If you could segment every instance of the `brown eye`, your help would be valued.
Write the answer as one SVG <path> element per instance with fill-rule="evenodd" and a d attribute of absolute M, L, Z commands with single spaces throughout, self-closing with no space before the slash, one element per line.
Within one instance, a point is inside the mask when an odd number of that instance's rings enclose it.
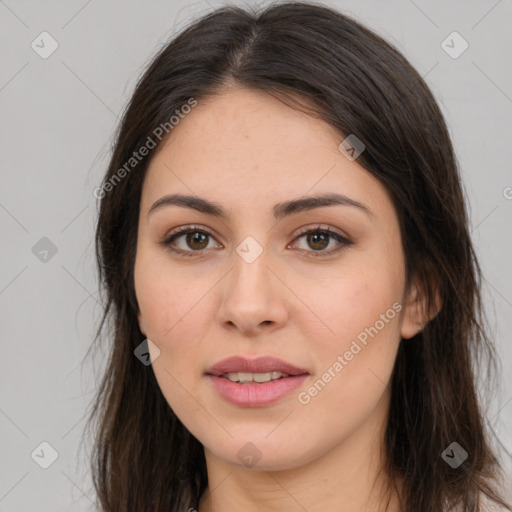
<path fill-rule="evenodd" d="M 305 238 L 307 247 L 303 249 L 308 252 L 308 256 L 318 257 L 319 256 L 328 256 L 336 253 L 353 244 L 353 242 L 338 233 L 330 231 L 330 229 L 322 229 L 319 227 L 317 228 L 303 231 L 296 239 L 297 240 Z M 333 239 L 338 244 L 333 249 L 327 250 L 326 249 L 330 244 Z"/>
<path fill-rule="evenodd" d="M 207 238 L 209 235 L 203 233 L 197 232 L 191 232 L 187 234 L 186 233 L 185 238 L 186 244 L 190 247 L 196 250 L 200 250 L 206 248 L 207 244 Z M 205 243 L 206 240 L 206 245 Z"/>
<path fill-rule="evenodd" d="M 170 251 L 179 255 L 188 256 L 202 256 L 209 247 L 209 242 L 214 239 L 211 233 L 196 226 L 185 226 L 177 229 L 170 233 L 160 244 Z M 307 247 L 300 249 L 307 253 L 307 256 L 317 257 L 333 255 L 353 244 L 349 239 L 329 229 L 323 229 L 319 228 L 306 230 L 297 236 L 295 240 L 305 239 Z M 327 250 L 332 242 L 336 242 L 333 248 Z"/>
<path fill-rule="evenodd" d="M 309 246 L 315 250 L 322 250 L 326 248 L 329 244 L 329 235 L 322 233 L 315 232 L 315 233 L 306 235 L 306 239 Z"/>
<path fill-rule="evenodd" d="M 179 253 L 188 256 L 194 256 L 202 253 L 204 249 L 207 249 L 210 238 L 213 238 L 211 234 L 201 229 L 199 229 L 193 226 L 186 226 L 178 229 L 173 232 L 160 243 L 172 252 Z"/>

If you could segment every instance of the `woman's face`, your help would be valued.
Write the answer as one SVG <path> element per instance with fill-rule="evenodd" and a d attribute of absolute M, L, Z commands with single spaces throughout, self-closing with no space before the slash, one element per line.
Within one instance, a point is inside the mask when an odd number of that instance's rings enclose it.
<path fill-rule="evenodd" d="M 206 453 L 231 464 L 277 469 L 291 468 L 314 460 L 339 448 L 350 450 L 354 442 L 373 443 L 384 425 L 389 401 L 388 385 L 401 336 L 410 338 L 417 330 L 404 305 L 405 269 L 398 220 L 391 200 L 382 184 L 338 147 L 344 138 L 332 126 L 289 107 L 266 93 L 238 89 L 201 101 L 174 127 L 166 144 L 159 149 L 149 165 L 142 193 L 135 270 L 135 284 L 141 330 L 151 343 L 154 373 L 166 401 L 190 432 L 204 445 Z M 190 204 L 164 204 L 149 210 L 165 195 L 191 196 Z M 347 198 L 320 207 L 306 201 L 329 194 Z M 190 233 L 180 233 L 166 246 L 162 244 L 179 228 L 190 228 Z M 228 366 L 218 363 L 230 357 L 244 358 Z M 214 203 L 210 213 L 199 206 Z M 267 362 L 262 357 L 281 360 Z"/>

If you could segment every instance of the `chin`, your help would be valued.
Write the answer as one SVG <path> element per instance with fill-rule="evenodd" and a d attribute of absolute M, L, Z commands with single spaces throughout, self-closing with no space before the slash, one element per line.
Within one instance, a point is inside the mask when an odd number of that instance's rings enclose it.
<path fill-rule="evenodd" d="M 260 471 L 279 471 L 292 469 L 307 463 L 315 458 L 315 449 L 305 450 L 304 445 L 299 443 L 285 444 L 285 440 L 277 438 L 273 440 L 255 436 L 248 436 L 244 438 L 239 437 L 235 440 L 231 439 L 227 442 L 227 446 L 221 446 L 217 443 L 213 443 L 215 449 L 210 451 L 218 458 L 223 460 L 228 464 L 251 470 Z"/>

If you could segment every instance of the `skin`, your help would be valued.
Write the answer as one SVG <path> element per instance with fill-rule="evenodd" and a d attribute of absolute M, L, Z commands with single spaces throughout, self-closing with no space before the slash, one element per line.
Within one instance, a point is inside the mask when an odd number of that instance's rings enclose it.
<path fill-rule="evenodd" d="M 210 485 L 200 500 L 199 512 L 260 511 L 356 512 L 385 509 L 382 494 L 387 476 L 379 469 L 383 459 L 383 437 L 390 397 L 388 385 L 401 338 L 410 338 L 423 327 L 423 298 L 416 286 L 406 291 L 404 258 L 397 215 L 385 187 L 359 164 L 343 155 L 337 147 L 345 137 L 331 126 L 290 107 L 266 93 L 235 87 L 200 102 L 175 128 L 166 142 L 152 157 L 142 191 L 135 270 L 135 283 L 141 332 L 161 350 L 151 365 L 164 397 L 178 417 L 204 447 Z M 226 403 L 217 393 L 204 371 L 216 362 L 233 355 L 278 357 L 308 370 L 310 374 L 298 390 L 266 407 L 246 408 Z M 365 329 L 371 326 L 396 303 L 403 307 L 308 404 L 299 403 L 298 394 L 309 389 Z M 334 191 L 366 205 L 373 215 L 351 206 L 328 206 L 292 215 L 276 222 L 271 209 L 278 202 Z M 230 218 L 222 220 L 196 210 L 173 205 L 147 213 L 153 202 L 170 193 L 198 195 L 226 208 Z M 195 224 L 212 235 L 202 244 L 190 242 L 184 234 L 174 241 L 174 248 L 196 253 L 191 257 L 175 255 L 159 243 L 175 228 Z M 297 237 L 302 228 L 315 229 L 320 225 L 346 237 L 354 243 L 329 256 L 320 255 L 341 245 L 333 237 L 319 250 L 307 236 Z M 248 235 L 261 245 L 262 253 L 250 264 L 235 251 Z M 248 441 L 257 447 L 260 459 L 250 468 L 236 454 Z M 398 510 L 396 495 L 392 495 L 389 512 Z"/>

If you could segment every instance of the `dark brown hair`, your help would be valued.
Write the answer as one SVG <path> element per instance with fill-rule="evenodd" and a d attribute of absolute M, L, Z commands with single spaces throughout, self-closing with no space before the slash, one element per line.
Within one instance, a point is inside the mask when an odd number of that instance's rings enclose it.
<path fill-rule="evenodd" d="M 458 504 L 464 512 L 481 511 L 481 495 L 505 506 L 497 488 L 503 472 L 492 448 L 477 390 L 477 376 L 487 369 L 487 378 L 497 375 L 498 362 L 489 336 L 481 298 L 481 273 L 468 231 L 468 217 L 457 163 L 443 115 L 427 85 L 400 52 L 382 38 L 349 17 L 330 8 L 313 3 L 290 2 L 268 6 L 260 12 L 238 7 L 222 7 L 192 22 L 153 58 L 137 85 L 121 121 L 101 191 L 96 236 L 96 254 L 104 311 L 95 340 L 99 339 L 107 319 L 110 355 L 86 425 L 95 432 L 92 462 L 93 481 L 103 511 L 175 512 L 198 506 L 199 499 L 208 484 L 203 447 L 174 414 L 161 393 L 151 366 L 144 366 L 134 355 L 134 350 L 145 338 L 139 328 L 133 275 L 141 192 L 145 173 L 154 150 L 128 172 L 119 172 L 151 135 L 193 97 L 196 101 L 228 90 L 228 86 L 240 86 L 266 92 L 329 123 L 345 136 L 353 133 L 366 147 L 357 162 L 383 183 L 390 194 L 399 218 L 405 256 L 407 284 L 416 276 L 432 305 L 437 289 L 443 302 L 440 313 L 412 340 L 401 341 L 391 381 L 391 399 L 385 446 L 390 486 L 399 479 L 403 481 L 402 510 L 409 512 L 440 512 Z M 466 450 L 470 456 L 455 470 L 440 455 L 454 441 Z"/>

